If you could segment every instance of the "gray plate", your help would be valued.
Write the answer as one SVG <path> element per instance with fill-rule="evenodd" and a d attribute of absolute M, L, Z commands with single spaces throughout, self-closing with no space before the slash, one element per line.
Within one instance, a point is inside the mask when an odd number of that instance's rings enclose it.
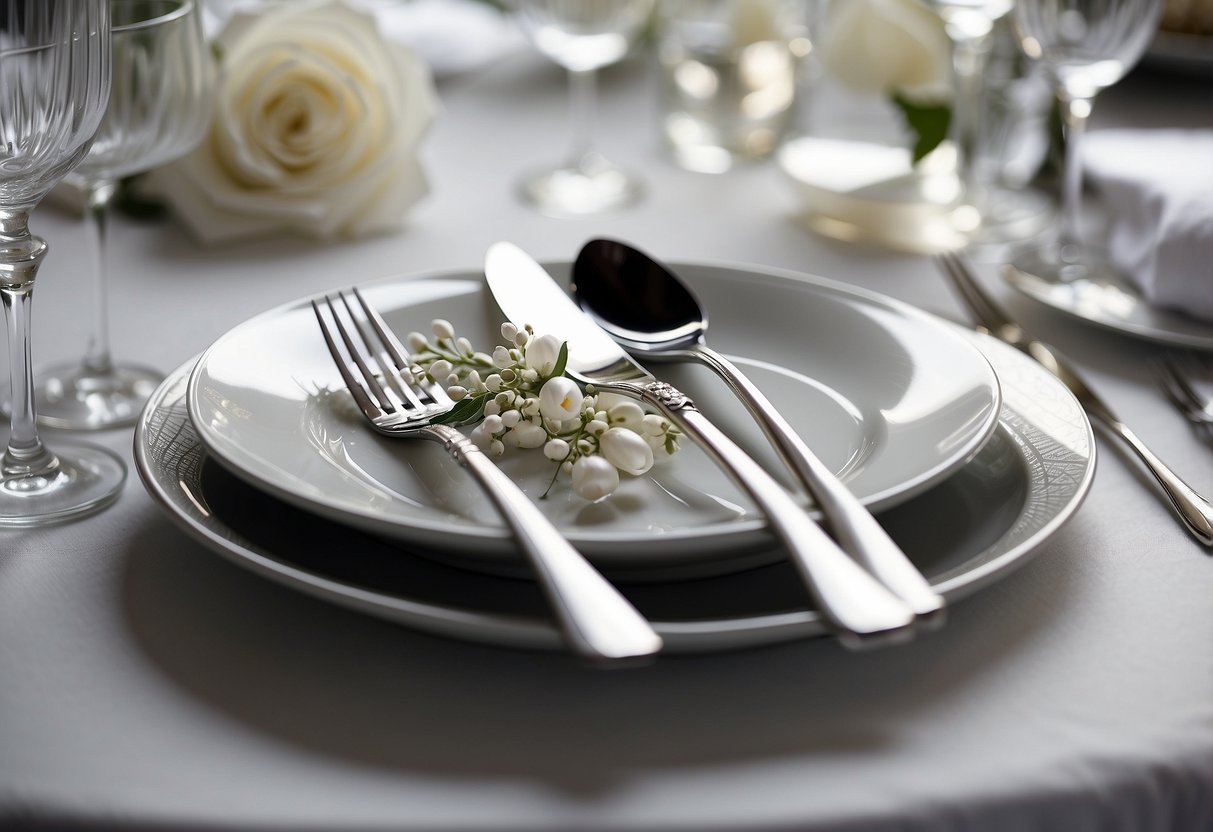
<path fill-rule="evenodd" d="M 232 561 L 270 579 L 322 599 L 434 634 L 510 647 L 559 649 L 562 643 L 538 589 L 532 582 L 467 571 L 285 504 L 239 480 L 209 458 L 190 421 L 184 396 L 192 362 L 176 370 L 153 395 L 135 432 L 135 464 L 149 493 L 190 536 Z M 991 360 L 1004 390 L 998 429 L 973 459 L 941 484 L 880 515 L 883 524 L 948 600 L 955 601 L 1001 577 L 1020 564 L 1075 513 L 1088 490 L 1094 472 L 1094 445 L 1090 425 L 1076 401 L 1050 374 L 1016 351 L 984 336 L 966 333 Z M 625 592 L 655 624 L 670 653 L 707 652 L 769 644 L 825 633 L 819 614 L 808 607 L 790 566 L 780 562 L 732 575 L 674 582 L 625 585 Z"/>

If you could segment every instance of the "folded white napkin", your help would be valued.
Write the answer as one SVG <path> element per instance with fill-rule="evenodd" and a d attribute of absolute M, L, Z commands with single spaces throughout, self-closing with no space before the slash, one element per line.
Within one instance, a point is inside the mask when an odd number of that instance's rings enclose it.
<path fill-rule="evenodd" d="M 1086 175 L 1101 192 L 1110 212 L 1108 250 L 1112 262 L 1136 280 L 1145 298 L 1157 306 L 1181 310 L 1196 317 L 1213 320 L 1213 130 L 1145 129 L 1119 129 L 1094 132 L 1085 137 L 1083 158 Z"/>

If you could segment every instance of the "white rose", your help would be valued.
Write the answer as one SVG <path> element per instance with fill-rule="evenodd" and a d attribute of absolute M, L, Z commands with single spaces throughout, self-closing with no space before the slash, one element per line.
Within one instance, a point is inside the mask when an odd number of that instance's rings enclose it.
<path fill-rule="evenodd" d="M 823 39 L 819 46 L 823 66 L 842 83 L 859 92 L 878 94 L 895 91 L 917 100 L 945 100 L 952 95 L 951 43 L 941 18 L 919 0 L 835 0 L 830 5 Z"/>
<path fill-rule="evenodd" d="M 262 14 L 236 13 L 215 39 L 220 56 L 220 76 L 209 134 L 191 155 L 148 176 L 148 189 L 166 199 L 199 238 L 209 243 L 286 231 L 322 238 L 377 233 L 399 228 L 407 210 L 428 191 L 417 157 L 417 145 L 439 106 L 429 69 L 405 47 L 382 38 L 373 16 L 340 2 L 300 2 L 276 6 Z"/>

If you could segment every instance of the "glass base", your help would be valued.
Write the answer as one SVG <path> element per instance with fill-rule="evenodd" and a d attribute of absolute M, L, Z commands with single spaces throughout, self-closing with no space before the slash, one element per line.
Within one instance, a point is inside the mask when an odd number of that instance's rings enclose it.
<path fill-rule="evenodd" d="M 1057 243 L 1047 246 L 1023 250 L 1010 260 L 1013 268 L 1051 283 L 1066 283 L 1078 281 L 1092 281 L 1102 283 L 1127 281 L 1126 276 L 1108 260 L 1106 254 L 1099 248 L 1070 243 L 1064 244 Z"/>
<path fill-rule="evenodd" d="M 580 164 L 543 171 L 525 177 L 518 186 L 518 192 L 523 201 L 547 215 L 557 217 L 572 217 L 593 215 L 618 209 L 637 202 L 643 194 L 643 185 L 638 179 L 620 170 L 599 155 L 584 158 Z"/>
<path fill-rule="evenodd" d="M 969 249 L 988 255 L 1003 255 L 1013 247 L 1041 238 L 1053 229 L 1058 217 L 1052 202 L 1045 194 L 1029 189 L 1015 190 L 1003 188 L 987 188 L 980 192 L 974 204 L 961 206 L 953 211 L 953 218 L 958 230 L 967 237 Z"/>
<path fill-rule="evenodd" d="M 46 525 L 80 517 L 103 509 L 118 497 L 126 478 L 126 466 L 118 456 L 103 448 L 68 442 L 58 442 L 53 451 L 59 463 L 46 473 L 0 475 L 0 527 L 30 527 Z"/>
<path fill-rule="evenodd" d="M 153 369 L 129 365 L 114 366 L 110 372 L 99 373 L 77 363 L 40 369 L 36 375 L 38 386 L 34 389 L 38 424 L 50 427 L 75 430 L 95 430 L 128 426 L 137 421 L 147 400 L 163 379 L 163 374 Z"/>

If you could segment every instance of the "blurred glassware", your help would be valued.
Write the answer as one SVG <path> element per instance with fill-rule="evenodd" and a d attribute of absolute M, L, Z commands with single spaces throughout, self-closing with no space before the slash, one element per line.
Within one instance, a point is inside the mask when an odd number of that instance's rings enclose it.
<path fill-rule="evenodd" d="M 982 146 L 990 140 L 990 98 L 996 94 L 989 77 L 991 53 L 996 46 L 996 26 L 1011 10 L 1013 0 L 927 0 L 943 20 L 951 42 L 955 92 L 951 113 L 950 137 L 957 153 L 956 164 L 962 190 L 952 214 L 952 219 L 970 247 L 999 247 L 1036 237 L 1052 223 L 1052 212 L 1049 200 L 1042 194 L 1027 188 L 1009 189 L 1002 186 L 996 177 L 983 174 L 979 158 Z"/>
<path fill-rule="evenodd" d="M 107 229 L 111 205 L 122 178 L 157 167 L 187 153 L 201 139 L 208 123 L 214 84 L 213 62 L 203 35 L 197 0 L 111 0 L 112 85 L 108 108 L 89 153 L 68 178 L 86 197 L 84 216 L 91 253 L 93 329 L 83 359 L 38 370 L 40 382 L 35 392 L 39 422 L 48 426 L 69 429 L 101 429 L 133 424 L 150 394 L 164 377 L 158 370 L 113 361 L 110 346 L 108 315 L 108 260 Z"/>
<path fill-rule="evenodd" d="M 110 33 L 109 0 L 0 0 L 0 72 L 4 94 L 0 98 L 0 298 L 3 302 L 8 329 L 12 410 L 9 442 L 0 462 L 0 526 L 20 527 L 41 525 L 83 515 L 106 506 L 117 496 L 125 479 L 125 466 L 119 457 L 104 449 L 61 441 L 53 453 L 37 435 L 31 355 L 31 303 L 36 274 L 48 248 L 46 242 L 28 232 L 29 215 L 44 196 L 86 155 L 105 111 L 110 89 Z"/>
<path fill-rule="evenodd" d="M 730 169 L 737 161 L 765 158 L 773 153 L 793 122 L 800 63 L 810 51 L 804 0 L 663 0 L 659 7 L 658 49 L 663 137 L 674 161 L 685 169 L 716 174 Z"/>
<path fill-rule="evenodd" d="M 868 242 L 904 251 L 931 253 L 960 247 L 966 242 L 949 215 L 961 196 L 954 145 L 944 139 L 952 93 L 951 44 L 937 13 L 917 0 L 817 0 L 810 6 L 809 29 L 812 46 L 806 65 L 805 90 L 799 110 L 797 133 L 777 151 L 778 164 L 802 197 L 804 225 L 816 232 L 845 241 Z M 908 119 L 917 119 L 913 130 Z"/>
<path fill-rule="evenodd" d="M 1063 171 L 1063 214 L 1058 240 L 1049 244 L 1027 248 L 1011 259 L 1014 268 L 1047 281 L 1094 280 L 1119 280 L 1118 271 L 1098 248 L 1084 244 L 1081 238 L 1082 136 L 1097 93 L 1118 81 L 1136 64 L 1155 34 L 1162 8 L 1162 0 L 1017 0 L 1013 18 L 1020 45 L 1027 57 L 1043 65 L 1061 106 L 1065 144 Z"/>
<path fill-rule="evenodd" d="M 622 60 L 651 17 L 655 0 L 513 0 L 512 5 L 525 35 L 541 53 L 568 71 L 572 110 L 573 142 L 565 163 L 527 175 L 519 184 L 519 192 L 524 201 L 550 216 L 589 216 L 625 206 L 639 199 L 644 190 L 640 180 L 616 167 L 594 148 L 593 137 L 596 106 L 596 70 Z"/>

